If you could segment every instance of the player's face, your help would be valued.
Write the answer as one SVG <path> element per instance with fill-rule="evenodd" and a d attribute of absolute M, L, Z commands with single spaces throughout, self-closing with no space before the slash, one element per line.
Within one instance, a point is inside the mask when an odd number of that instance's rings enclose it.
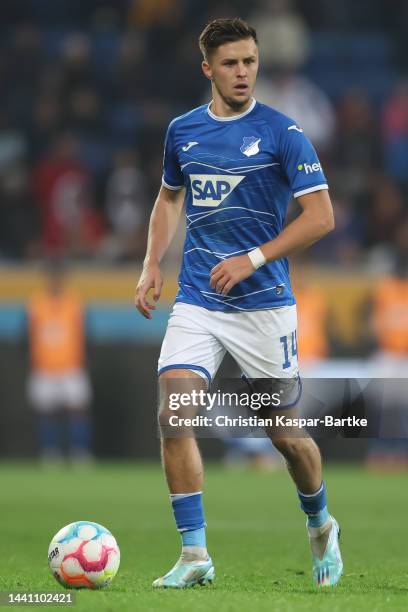
<path fill-rule="evenodd" d="M 255 41 L 251 38 L 234 42 L 226 43 L 217 48 L 212 54 L 208 61 L 204 61 L 202 65 L 204 73 L 212 82 L 214 94 L 219 95 L 223 102 L 229 107 L 234 110 L 244 110 L 250 103 L 255 85 L 259 62 L 258 52 L 258 48 Z"/>

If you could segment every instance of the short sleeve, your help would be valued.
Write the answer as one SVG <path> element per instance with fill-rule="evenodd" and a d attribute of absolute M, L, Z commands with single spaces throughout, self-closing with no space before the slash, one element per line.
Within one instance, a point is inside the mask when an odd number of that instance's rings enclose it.
<path fill-rule="evenodd" d="M 174 121 L 169 126 L 167 132 L 165 142 L 163 164 L 163 171 L 162 184 L 167 188 L 173 190 L 178 190 L 184 187 L 184 178 L 175 152 L 174 143 Z"/>
<path fill-rule="evenodd" d="M 280 153 L 282 169 L 287 179 L 294 196 L 296 198 L 311 192 L 329 188 L 315 149 L 303 132 L 304 131 L 295 124 L 284 126 L 281 136 Z"/>

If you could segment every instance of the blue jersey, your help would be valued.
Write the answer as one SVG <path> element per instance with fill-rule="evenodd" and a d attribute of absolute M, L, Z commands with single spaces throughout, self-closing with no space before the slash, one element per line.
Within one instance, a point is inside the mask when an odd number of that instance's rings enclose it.
<path fill-rule="evenodd" d="M 233 117 L 216 117 L 207 104 L 173 120 L 168 129 L 165 144 L 163 186 L 173 190 L 186 187 L 185 201 L 187 225 L 177 301 L 198 305 L 208 309 L 234 312 L 274 308 L 295 303 L 290 283 L 287 258 L 283 258 L 262 266 L 249 277 L 236 285 L 227 296 L 216 293 L 210 286 L 210 271 L 218 263 L 233 256 L 241 255 L 277 237 L 282 230 L 290 198 L 329 188 L 313 146 L 293 120 L 254 99 L 249 109 L 241 115 Z"/>

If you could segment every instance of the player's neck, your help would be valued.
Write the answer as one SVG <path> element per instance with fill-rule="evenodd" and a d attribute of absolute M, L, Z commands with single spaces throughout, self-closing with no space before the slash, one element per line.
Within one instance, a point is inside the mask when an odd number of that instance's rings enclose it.
<path fill-rule="evenodd" d="M 229 105 L 220 97 L 215 95 L 210 103 L 209 108 L 213 114 L 220 118 L 227 117 L 232 117 L 239 116 L 244 113 L 250 108 L 254 100 L 252 96 L 244 105 L 239 108 L 233 108 Z"/>

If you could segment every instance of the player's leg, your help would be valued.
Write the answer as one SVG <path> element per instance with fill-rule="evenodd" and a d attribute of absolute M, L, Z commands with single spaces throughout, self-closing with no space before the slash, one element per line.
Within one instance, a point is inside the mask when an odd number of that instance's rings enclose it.
<path fill-rule="evenodd" d="M 198 392 L 207 390 L 209 382 L 219 366 L 225 351 L 209 330 L 211 328 L 210 313 L 201 308 L 177 303 L 171 315 L 159 360 L 159 390 L 160 394 L 159 417 L 163 465 L 169 489 L 171 502 L 177 528 L 180 533 L 182 541 L 181 555 L 175 566 L 164 576 L 154 581 L 153 586 L 178 588 L 211 582 L 214 577 L 214 569 L 206 547 L 205 521 L 203 503 L 204 469 L 192 427 L 171 426 L 171 417 L 192 418 L 199 408 L 195 406 L 180 406 L 177 410 L 171 409 L 171 399 L 186 393 L 190 398 L 193 391 Z"/>
<path fill-rule="evenodd" d="M 277 450 L 284 456 L 290 474 L 296 485 L 302 508 L 307 516 L 307 525 L 313 557 L 313 573 L 316 583 L 320 585 L 336 584 L 342 573 L 343 566 L 338 545 L 339 528 L 336 521 L 328 514 L 325 485 L 322 479 L 322 466 L 320 453 L 318 447 L 306 432 L 290 431 L 285 427 L 284 433 L 275 429 L 266 431 Z M 283 382 L 288 380 L 296 383 L 298 376 L 296 336 L 296 311 L 295 306 L 257 312 L 237 313 L 235 322 L 231 319 L 226 327 L 223 341 L 242 369 L 247 378 L 271 386 L 271 391 L 279 392 Z M 291 405 L 294 394 L 289 392 L 290 401 L 286 402 L 287 406 Z M 291 409 L 287 416 L 296 416 L 295 409 Z M 285 398 L 281 409 L 285 407 Z M 276 382 L 276 389 L 272 388 Z"/>
<path fill-rule="evenodd" d="M 172 433 L 169 423 L 172 417 L 177 416 L 177 419 L 192 418 L 197 410 L 188 406 L 177 411 L 177 415 L 171 410 L 169 398 L 176 395 L 189 394 L 194 390 L 198 391 L 207 389 L 207 382 L 198 374 L 190 370 L 182 369 L 170 369 L 161 374 L 159 381 L 160 398 L 159 419 L 161 438 L 162 461 L 170 494 L 170 499 L 177 528 L 181 535 L 182 547 L 180 558 L 172 569 L 165 575 L 154 581 L 153 587 L 181 588 L 211 582 L 214 577 L 214 569 L 207 551 L 203 502 L 204 469 L 198 446 L 192 428 L 177 427 Z"/>
<path fill-rule="evenodd" d="M 90 382 L 86 372 L 81 370 L 77 371 L 69 372 L 62 377 L 60 389 L 61 397 L 61 402 L 64 407 L 67 422 L 68 444 L 68 451 L 70 460 L 76 462 L 86 462 L 92 459 L 92 420 L 89 407 L 90 405 L 92 394 Z"/>
<path fill-rule="evenodd" d="M 182 369 L 170 369 L 161 374 L 159 380 L 160 405 L 159 410 L 159 422 L 162 426 L 161 445 L 162 461 L 170 494 L 174 495 L 181 494 L 190 494 L 197 491 L 202 491 L 204 482 L 204 474 L 203 465 L 197 442 L 193 434 L 178 428 L 173 433 L 170 431 L 169 420 L 176 412 L 169 409 L 168 397 L 170 393 L 190 393 L 193 389 L 207 391 L 207 382 L 198 374 L 190 370 Z M 186 410 L 186 415 L 193 416 L 192 410 Z"/>
<path fill-rule="evenodd" d="M 37 372 L 32 372 L 29 377 L 27 391 L 29 403 L 34 409 L 36 416 L 37 433 L 41 459 L 46 462 L 62 461 L 61 435 L 60 418 L 58 400 L 58 383 L 52 375 L 48 375 Z"/>
<path fill-rule="evenodd" d="M 288 470 L 298 490 L 303 492 L 307 495 L 314 493 L 320 488 L 322 481 L 322 465 L 320 451 L 313 439 L 307 436 L 306 432 L 299 432 L 299 430 L 292 430 L 293 437 L 283 437 L 282 434 L 277 435 L 273 429 L 268 428 L 266 431 L 276 449 L 282 454 L 286 462 Z M 292 415 L 292 411 L 288 411 L 287 416 L 297 416 L 297 413 Z M 287 426 L 284 431 L 290 435 Z"/>
<path fill-rule="evenodd" d="M 320 452 L 314 441 L 307 436 L 306 432 L 293 431 L 291 437 L 291 432 L 287 432 L 284 437 L 277 436 L 275 431 L 267 430 L 267 432 L 276 448 L 281 452 L 285 459 L 291 476 L 296 486 L 302 509 L 307 514 L 307 527 L 313 559 L 313 576 L 317 586 L 331 586 L 337 583 L 342 574 L 343 566 L 338 543 L 340 532 L 337 522 L 328 512 L 325 483 L 322 479 L 322 470 Z"/>

